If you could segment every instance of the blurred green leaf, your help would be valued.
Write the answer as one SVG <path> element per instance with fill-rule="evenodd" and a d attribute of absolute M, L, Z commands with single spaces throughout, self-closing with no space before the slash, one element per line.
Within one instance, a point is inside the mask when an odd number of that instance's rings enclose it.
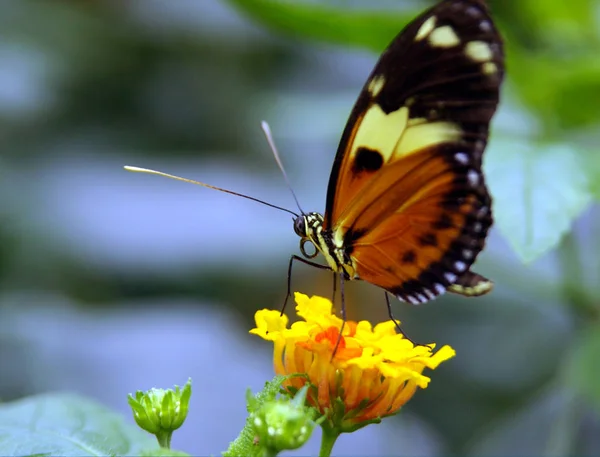
<path fill-rule="evenodd" d="M 600 154 L 596 151 L 581 151 L 580 157 L 584 164 L 590 187 L 590 191 L 592 192 L 595 199 L 600 201 Z"/>
<path fill-rule="evenodd" d="M 562 237 L 569 229 L 574 219 L 584 210 L 591 200 L 585 166 L 574 149 L 566 145 L 537 145 L 526 139 L 514 140 L 505 138 L 496 141 L 490 145 L 485 164 L 489 184 L 494 200 L 494 213 L 498 226 L 513 248 L 524 262 L 529 262 L 556 246 Z"/>
<path fill-rule="evenodd" d="M 516 49 L 509 54 L 508 75 L 515 82 L 513 86 L 518 93 L 520 101 L 533 110 L 544 122 L 547 134 L 556 136 L 557 128 L 567 129 L 598 123 L 598 108 L 588 101 L 600 99 L 600 62 L 597 58 L 597 49 L 578 55 L 569 55 L 562 57 L 557 53 L 533 53 L 520 49 Z M 565 60 L 561 65 L 556 64 L 559 58 Z"/>
<path fill-rule="evenodd" d="M 328 7 L 318 3 L 286 2 L 279 0 L 227 0 L 239 10 L 256 21 L 278 32 L 317 40 L 330 43 L 362 47 L 378 52 L 382 51 L 408 22 L 415 17 L 418 11 L 401 12 L 388 10 L 379 12 L 363 11 L 354 11 L 337 7 Z"/>
<path fill-rule="evenodd" d="M 0 405 L 0 455 L 60 455 L 64 456 L 107 455 L 138 455 L 145 449 L 157 449 L 154 438 L 132 425 L 126 423 L 122 417 L 94 402 L 78 396 L 66 394 L 44 394 Z"/>
<path fill-rule="evenodd" d="M 498 17 L 511 18 L 510 22 L 503 24 L 503 28 L 513 30 L 520 39 L 519 47 L 526 45 L 546 47 L 551 46 L 558 49 L 570 49 L 581 46 L 592 45 L 598 37 L 594 14 L 597 2 L 593 0 L 571 0 L 567 2 L 560 0 L 547 0 L 543 2 L 536 0 L 522 0 L 518 2 L 508 2 L 501 0 L 490 1 L 493 14 Z"/>
<path fill-rule="evenodd" d="M 580 336 L 579 344 L 574 349 L 570 362 L 567 366 L 567 381 L 573 389 L 583 397 L 587 404 L 591 405 L 598 411 L 600 411 L 600 367 L 599 359 L 600 355 L 600 326 L 596 323 Z"/>
<path fill-rule="evenodd" d="M 507 75 L 519 97 L 520 101 L 544 121 L 543 126 L 548 136 L 556 136 L 560 128 L 568 129 L 596 123 L 598 118 L 594 104 L 588 101 L 597 99 L 600 92 L 600 62 L 597 58 L 600 38 L 597 23 L 597 3 L 593 0 L 574 0 L 567 2 L 559 0 L 526 0 L 515 2 L 498 0 L 489 2 L 495 20 L 504 37 L 507 62 Z"/>

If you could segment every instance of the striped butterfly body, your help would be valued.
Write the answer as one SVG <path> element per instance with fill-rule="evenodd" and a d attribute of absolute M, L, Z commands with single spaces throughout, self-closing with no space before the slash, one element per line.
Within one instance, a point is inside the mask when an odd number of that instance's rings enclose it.
<path fill-rule="evenodd" d="M 359 96 L 343 133 L 333 166 L 328 188 L 325 214 L 303 213 L 294 220 L 294 230 L 301 238 L 300 247 L 303 255 L 309 259 L 321 252 L 329 268 L 343 280 L 361 279 L 380 287 L 405 302 L 420 304 L 435 298 L 447 290 L 469 296 L 481 295 L 491 290 L 492 282 L 471 271 L 471 266 L 482 249 L 492 221 L 491 202 L 482 171 L 482 155 L 487 142 L 490 121 L 497 107 L 504 68 L 502 42 L 483 0 L 445 0 L 420 15 L 397 36 L 380 58 Z M 292 255 L 289 272 L 295 259 L 322 268 L 323 266 Z M 312 243 L 317 250 L 309 255 L 304 248 L 305 243 Z"/>

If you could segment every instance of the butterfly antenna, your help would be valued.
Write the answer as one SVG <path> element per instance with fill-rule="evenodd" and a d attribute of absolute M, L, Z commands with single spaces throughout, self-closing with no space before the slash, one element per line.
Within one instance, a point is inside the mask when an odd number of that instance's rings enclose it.
<path fill-rule="evenodd" d="M 185 182 L 202 186 L 211 189 L 216 190 L 233 195 L 251 200 L 276 209 L 287 212 L 297 217 L 299 216 L 294 212 L 285 208 L 269 203 L 253 197 L 221 188 L 197 181 L 173 175 L 150 169 L 131 166 L 124 166 L 125 170 L 132 172 L 136 172 L 152 174 L 161 176 Z"/>
<path fill-rule="evenodd" d="M 265 121 L 261 121 L 261 127 L 266 137 L 268 143 L 271 149 L 278 166 L 279 167 L 288 186 L 296 203 L 298 208 L 302 214 L 305 214 L 300 205 L 297 197 L 291 185 L 290 181 L 284 168 L 277 149 L 274 142 L 269 124 Z"/>

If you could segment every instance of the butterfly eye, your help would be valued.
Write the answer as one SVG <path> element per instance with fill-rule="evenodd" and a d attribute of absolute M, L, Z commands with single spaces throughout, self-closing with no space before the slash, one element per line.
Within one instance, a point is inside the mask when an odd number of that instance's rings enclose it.
<path fill-rule="evenodd" d="M 307 235 L 306 232 L 305 217 L 301 216 L 294 219 L 294 230 L 296 234 L 302 238 L 306 238 Z"/>
<path fill-rule="evenodd" d="M 304 238 L 300 240 L 300 250 L 304 257 L 305 257 L 309 259 L 316 257 L 318 253 L 318 250 L 315 245 L 311 240 L 307 238 Z M 307 242 L 308 243 L 313 247 L 314 251 L 309 253 L 305 250 L 305 246 Z"/>

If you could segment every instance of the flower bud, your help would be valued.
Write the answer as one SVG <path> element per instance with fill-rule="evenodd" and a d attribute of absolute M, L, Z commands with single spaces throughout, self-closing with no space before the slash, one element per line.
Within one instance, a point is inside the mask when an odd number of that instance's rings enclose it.
<path fill-rule="evenodd" d="M 314 420 L 315 411 L 311 408 L 304 406 L 307 394 L 308 386 L 300 390 L 292 400 L 288 398 L 282 398 L 266 402 L 251 414 L 250 421 L 256 434 L 258 446 L 269 449 L 275 454 L 283 450 L 296 449 L 303 445 L 310 437 L 314 428 L 317 424 Z"/>
<path fill-rule="evenodd" d="M 169 447 L 172 432 L 180 427 L 186 419 L 191 395 L 191 378 L 182 389 L 178 385 L 173 389 L 166 389 L 153 388 L 145 392 L 137 391 L 134 398 L 130 393 L 128 397 L 128 402 L 132 409 L 135 421 L 141 428 L 152 434 L 156 435 L 160 445 L 163 447 Z"/>

